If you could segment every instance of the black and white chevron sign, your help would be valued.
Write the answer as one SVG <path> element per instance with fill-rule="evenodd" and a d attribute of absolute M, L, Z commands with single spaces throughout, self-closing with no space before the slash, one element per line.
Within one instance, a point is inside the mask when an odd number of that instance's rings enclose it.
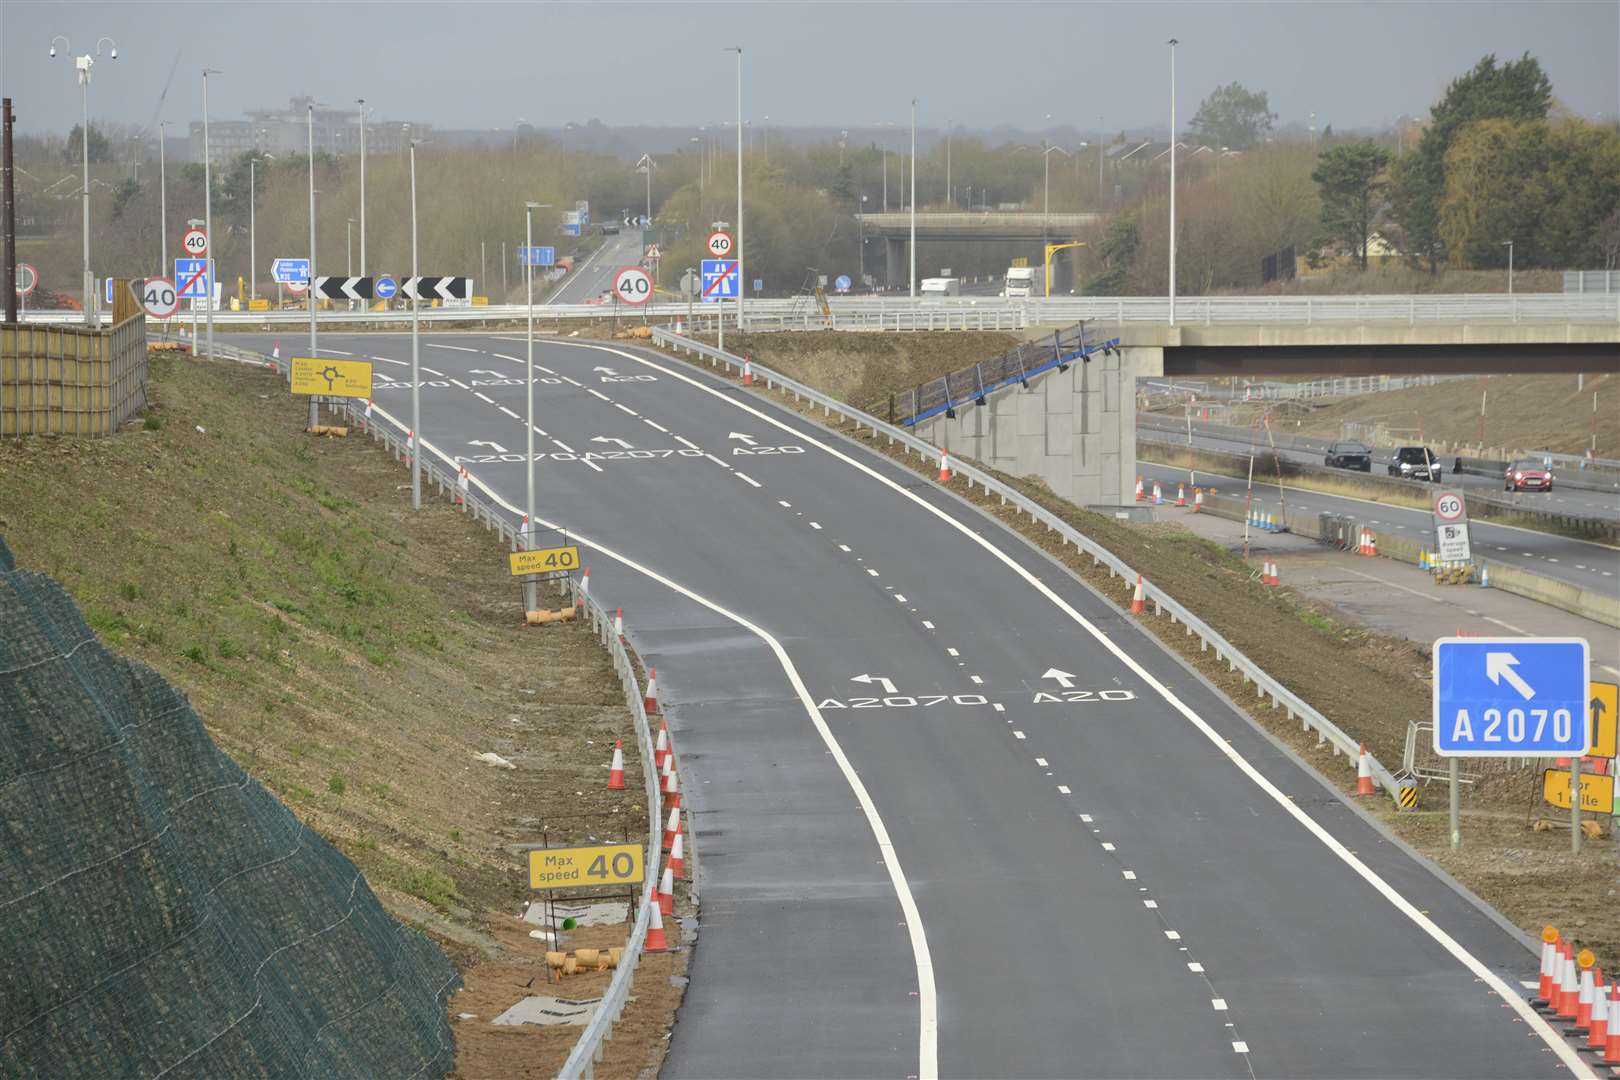
<path fill-rule="evenodd" d="M 317 298 L 337 300 L 370 300 L 373 295 L 373 279 L 368 277 L 318 276 L 313 280 Z"/>
<path fill-rule="evenodd" d="M 409 299 L 434 300 L 465 300 L 471 297 L 471 283 L 468 277 L 436 277 L 422 276 L 405 278 L 401 283 L 400 294 Z"/>

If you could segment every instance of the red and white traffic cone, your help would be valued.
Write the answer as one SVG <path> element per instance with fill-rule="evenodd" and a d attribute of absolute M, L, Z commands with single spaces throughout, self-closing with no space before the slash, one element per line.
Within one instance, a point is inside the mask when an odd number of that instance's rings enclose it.
<path fill-rule="evenodd" d="M 1203 489 L 1200 487 L 1195 487 L 1194 492 L 1194 499 L 1192 509 L 1194 513 L 1202 512 L 1204 501 Z"/>
<path fill-rule="evenodd" d="M 1138 574 L 1130 609 L 1131 614 L 1142 614 L 1145 609 L 1144 583 L 1142 575 Z"/>
<path fill-rule="evenodd" d="M 454 504 L 465 507 L 470 484 L 470 477 L 466 468 L 462 467 L 459 471 L 457 482 L 457 491 Z"/>
<path fill-rule="evenodd" d="M 1571 947 L 1566 945 L 1558 1006 L 1558 1016 L 1566 1020 L 1574 1021 L 1578 1011 L 1579 981 L 1576 964 Z"/>
<path fill-rule="evenodd" d="M 668 864 L 678 879 L 685 879 L 684 856 L 684 835 L 680 832 L 676 832 L 668 857 Z"/>
<path fill-rule="evenodd" d="M 1605 984 L 1599 971 L 1595 984 L 1593 1001 L 1590 1014 L 1590 1023 L 1587 1047 L 1591 1050 L 1601 1052 L 1606 1043 L 1609 1020 L 1609 986 Z"/>
<path fill-rule="evenodd" d="M 743 386 L 749 386 L 753 385 L 753 375 L 751 367 L 751 358 L 745 356 L 744 360 L 742 382 Z"/>
<path fill-rule="evenodd" d="M 1152 503 L 1155 505 L 1162 505 L 1163 501 L 1162 487 L 1159 481 L 1155 480 L 1152 486 Z"/>
<path fill-rule="evenodd" d="M 272 359 L 279 362 L 280 358 L 280 344 L 278 338 L 273 346 Z M 182 331 L 184 328 L 182 325 Z"/>
<path fill-rule="evenodd" d="M 608 783 L 608 789 L 612 791 L 621 791 L 626 790 L 626 785 L 624 771 L 624 763 L 621 742 L 616 740 L 610 768 L 610 773 Z"/>
<path fill-rule="evenodd" d="M 657 698 L 657 683 L 656 668 L 649 668 L 649 681 L 644 699 L 644 711 L 648 714 L 656 714 L 659 710 Z"/>
<path fill-rule="evenodd" d="M 1589 1029 L 1599 973 L 1595 968 L 1587 967 L 1580 970 L 1575 1022 L 1575 1027 L 1582 1030 Z"/>
<path fill-rule="evenodd" d="M 659 769 L 659 783 L 661 791 L 666 785 L 666 781 L 676 770 L 674 755 L 672 750 L 668 750 Z"/>
<path fill-rule="evenodd" d="M 615 609 L 615 615 L 614 630 L 617 638 L 622 644 L 624 641 L 622 607 Z"/>
<path fill-rule="evenodd" d="M 1135 502 L 1144 502 L 1145 496 L 1143 478 L 1139 475 L 1137 478 L 1135 488 Z"/>
<path fill-rule="evenodd" d="M 671 867 L 666 864 L 661 879 L 657 895 L 659 911 L 664 915 L 673 915 L 673 888 L 674 876 Z"/>
<path fill-rule="evenodd" d="M 1609 995 L 1606 1008 L 1609 1021 L 1606 1033 L 1603 1061 L 1606 1065 L 1620 1066 L 1620 980 L 1609 985 Z"/>
<path fill-rule="evenodd" d="M 1358 797 L 1375 795 L 1375 791 L 1372 774 L 1370 768 L 1370 759 L 1363 744 L 1359 746 L 1357 772 L 1357 784 L 1356 793 Z"/>
<path fill-rule="evenodd" d="M 589 590 L 590 571 L 587 565 L 582 570 L 578 594 L 576 597 L 576 607 L 583 607 Z"/>
<path fill-rule="evenodd" d="M 679 790 L 678 774 L 671 768 L 664 778 L 663 796 L 665 804 L 678 810 L 682 804 Z M 666 762 L 672 761 L 672 758 L 666 758 Z"/>
<path fill-rule="evenodd" d="M 948 484 L 951 480 L 950 457 L 948 450 L 941 450 L 939 478 L 939 482 L 943 484 Z"/>
<path fill-rule="evenodd" d="M 373 408 L 373 401 L 369 398 L 365 400 L 365 406 L 361 421 L 361 426 L 362 432 L 368 432 Z"/>
<path fill-rule="evenodd" d="M 1178 508 L 1184 508 L 1188 505 L 1186 499 L 1184 484 L 1178 483 L 1178 491 L 1175 504 Z"/>
<path fill-rule="evenodd" d="M 670 808 L 669 815 L 663 837 L 662 844 L 662 851 L 671 851 L 675 836 L 679 833 L 681 828 L 679 807 Z"/>
<path fill-rule="evenodd" d="M 1543 928 L 1541 955 L 1538 983 L 1538 996 L 1533 1003 L 1539 1005 L 1552 1004 L 1555 982 L 1555 966 L 1559 958 L 1558 945 L 1559 936 L 1557 929 L 1549 925 Z"/>
<path fill-rule="evenodd" d="M 649 897 L 650 918 L 649 927 L 643 948 L 644 952 L 653 953 L 667 951 L 668 946 L 659 903 L 657 897 Z"/>
<path fill-rule="evenodd" d="M 655 764 L 661 771 L 664 760 L 670 755 L 669 742 L 669 734 L 667 728 L 661 726 L 656 740 L 654 754 Z"/>
<path fill-rule="evenodd" d="M 1368 535 L 1368 555 L 1374 557 L 1378 556 L 1376 537 L 1376 533 L 1369 530 Z"/>

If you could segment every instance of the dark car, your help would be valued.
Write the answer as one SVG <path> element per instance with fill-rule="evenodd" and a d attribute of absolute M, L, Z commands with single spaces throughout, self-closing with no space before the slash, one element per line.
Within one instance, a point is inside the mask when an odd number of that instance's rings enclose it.
<path fill-rule="evenodd" d="M 1357 442 L 1347 441 L 1331 443 L 1325 452 L 1324 464 L 1328 467 L 1333 467 L 1370 472 L 1372 465 L 1372 452 L 1366 445 Z"/>
<path fill-rule="evenodd" d="M 1443 468 L 1437 456 L 1426 447 L 1418 446 L 1406 446 L 1398 449 L 1388 468 L 1389 475 L 1412 479 L 1440 482 Z"/>
<path fill-rule="evenodd" d="M 1516 460 L 1508 467 L 1505 477 L 1505 491 L 1537 490 L 1551 492 L 1554 478 L 1549 466 L 1529 459 Z"/>
<path fill-rule="evenodd" d="M 620 231 L 620 226 L 616 224 L 603 224 L 600 228 L 601 235 L 618 235 Z"/>

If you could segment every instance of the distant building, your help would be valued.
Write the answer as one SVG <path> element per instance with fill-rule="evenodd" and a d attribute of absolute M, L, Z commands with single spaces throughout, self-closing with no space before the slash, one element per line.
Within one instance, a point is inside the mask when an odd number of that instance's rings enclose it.
<path fill-rule="evenodd" d="M 208 131 L 209 152 L 214 165 L 229 162 L 244 152 L 255 151 L 275 155 L 307 153 L 309 142 L 309 97 L 293 97 L 285 110 L 249 110 L 246 120 L 210 119 Z M 313 114 L 313 138 L 315 151 L 338 155 L 358 153 L 360 145 L 359 108 L 335 109 L 317 106 Z M 410 138 L 425 138 L 431 131 L 431 125 L 379 120 L 369 115 L 366 124 L 367 153 L 400 153 Z M 200 164 L 203 159 L 203 123 L 199 120 L 190 123 L 190 160 Z"/>

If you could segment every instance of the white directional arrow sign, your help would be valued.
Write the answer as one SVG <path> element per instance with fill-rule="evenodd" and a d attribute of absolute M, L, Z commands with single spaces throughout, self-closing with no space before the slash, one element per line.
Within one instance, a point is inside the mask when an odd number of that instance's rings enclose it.
<path fill-rule="evenodd" d="M 1049 668 L 1042 676 L 1043 679 L 1054 679 L 1065 689 L 1072 688 L 1075 676 L 1071 673 L 1065 672 L 1055 668 Z"/>
<path fill-rule="evenodd" d="M 617 374 L 614 368 L 603 366 L 598 366 L 591 369 L 595 372 L 611 376 L 615 376 Z"/>
<path fill-rule="evenodd" d="M 1504 652 L 1488 652 L 1486 656 L 1486 674 L 1493 684 L 1499 685 L 1504 680 L 1527 701 L 1533 698 L 1536 692 L 1514 669 L 1519 662 L 1515 654 Z"/>
<path fill-rule="evenodd" d="M 886 677 L 867 674 L 863 674 L 852 677 L 850 681 L 860 682 L 870 685 L 874 683 L 880 683 L 884 689 L 885 694 L 892 695 L 896 694 L 896 687 L 893 681 Z"/>
<path fill-rule="evenodd" d="M 735 432 L 730 432 L 727 439 L 742 441 L 746 446 L 753 446 L 757 445 L 756 440 L 747 434 Z"/>
<path fill-rule="evenodd" d="M 633 445 L 625 440 L 619 438 L 598 436 L 591 439 L 593 443 L 616 444 L 624 449 L 633 449 Z"/>
<path fill-rule="evenodd" d="M 491 441 L 475 440 L 471 440 L 468 445 L 475 446 L 485 446 L 490 448 L 495 453 L 504 454 L 508 452 L 505 447 L 497 443 Z"/>

